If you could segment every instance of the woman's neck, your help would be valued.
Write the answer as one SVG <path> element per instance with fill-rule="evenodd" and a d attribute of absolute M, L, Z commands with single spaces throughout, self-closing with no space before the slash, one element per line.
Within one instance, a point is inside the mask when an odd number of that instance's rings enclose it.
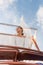
<path fill-rule="evenodd" d="M 23 35 L 21 34 L 17 34 L 17 36 L 23 37 Z"/>
<path fill-rule="evenodd" d="M 17 34 L 17 36 L 21 37 L 25 37 L 23 38 L 27 37 L 21 34 Z"/>

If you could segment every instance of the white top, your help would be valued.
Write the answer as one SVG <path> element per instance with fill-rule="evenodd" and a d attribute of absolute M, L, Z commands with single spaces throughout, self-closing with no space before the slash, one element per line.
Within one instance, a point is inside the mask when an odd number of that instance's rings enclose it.
<path fill-rule="evenodd" d="M 32 44 L 34 46 L 29 37 L 25 37 L 13 36 L 1 35 L 0 36 L 0 45 L 6 45 L 13 46 L 17 46 L 27 48 L 32 49 Z"/>
<path fill-rule="evenodd" d="M 20 37 L 16 36 L 15 39 L 15 45 L 21 47 L 27 48 L 31 48 L 32 46 L 31 40 L 27 37 Z"/>

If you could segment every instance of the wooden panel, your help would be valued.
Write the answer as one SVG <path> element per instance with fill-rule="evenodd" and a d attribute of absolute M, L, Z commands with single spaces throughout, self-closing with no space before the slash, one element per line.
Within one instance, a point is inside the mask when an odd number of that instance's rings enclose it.
<path fill-rule="evenodd" d="M 18 54 L 17 50 L 7 50 L 3 49 L 3 51 L 1 48 L 0 53 L 0 60 L 12 60 L 16 61 L 17 59 L 17 52 Z"/>
<path fill-rule="evenodd" d="M 36 55 L 27 53 L 20 53 L 19 52 L 18 57 L 17 59 L 20 61 L 21 60 L 42 60 L 43 62 L 43 56 Z"/>
<path fill-rule="evenodd" d="M 2 58 L 7 59 L 12 59 L 16 58 L 16 60 L 43 60 L 43 52 L 34 50 L 29 49 L 20 47 L 10 46 L 2 46 L 4 45 L 0 46 L 0 60 L 1 58 L 4 59 Z M 21 50 L 23 51 L 20 51 Z"/>

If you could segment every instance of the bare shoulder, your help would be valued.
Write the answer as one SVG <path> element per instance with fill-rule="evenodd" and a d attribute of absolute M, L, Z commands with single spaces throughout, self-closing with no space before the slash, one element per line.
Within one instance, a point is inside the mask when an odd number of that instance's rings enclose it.
<path fill-rule="evenodd" d="M 25 38 L 26 38 L 26 36 L 22 36 Z"/>
<path fill-rule="evenodd" d="M 24 37 L 25 38 L 27 36 L 21 35 L 23 36 L 15 35 L 13 36 L 20 37 Z"/>

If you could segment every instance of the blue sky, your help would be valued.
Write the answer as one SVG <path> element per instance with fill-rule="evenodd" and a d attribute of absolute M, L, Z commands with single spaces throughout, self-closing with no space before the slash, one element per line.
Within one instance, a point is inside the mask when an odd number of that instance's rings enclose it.
<path fill-rule="evenodd" d="M 38 29 L 37 34 L 37 42 L 41 50 L 43 51 L 43 0 L 0 0 L 0 23 L 6 23 L 13 24 L 20 25 L 24 27 L 33 27 Z M 23 24 L 24 24 L 24 25 L 23 26 Z M 3 30 L 3 29 L 2 28 L 2 30 Z M 12 29 L 11 28 L 11 30 L 12 30 Z"/>

